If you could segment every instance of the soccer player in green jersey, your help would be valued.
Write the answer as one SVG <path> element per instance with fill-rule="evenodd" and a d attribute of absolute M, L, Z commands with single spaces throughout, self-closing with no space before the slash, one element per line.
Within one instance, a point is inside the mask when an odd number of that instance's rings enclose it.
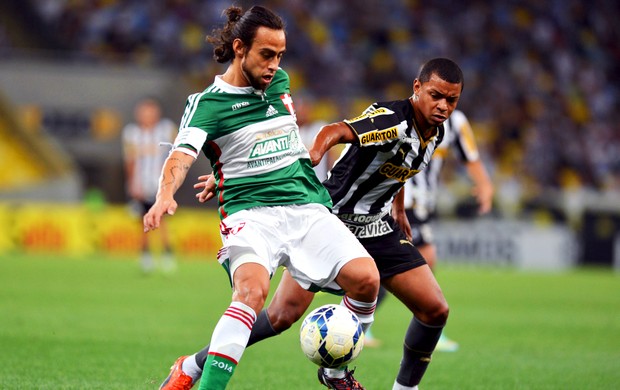
<path fill-rule="evenodd" d="M 184 181 L 188 171 L 201 150 L 209 159 L 213 169 L 223 245 L 217 258 L 227 272 L 233 289 L 232 301 L 213 331 L 200 386 L 202 390 L 225 389 L 247 345 L 251 331 L 268 295 L 270 278 L 279 266 L 285 266 L 293 280 L 304 290 L 344 292 L 343 304 L 357 314 L 366 328 L 371 324 L 379 286 L 379 274 L 373 259 L 350 231 L 329 210 L 332 206 L 330 195 L 315 175 L 308 151 L 301 142 L 290 95 L 288 76 L 279 66 L 286 47 L 284 24 L 280 17 L 264 7 L 255 6 L 244 13 L 239 7 L 231 6 L 225 11 L 228 20 L 223 28 L 215 31 L 208 40 L 215 45 L 214 56 L 219 63 L 230 63 L 224 74 L 216 77 L 213 84 L 202 92 L 189 96 L 174 147 L 162 169 L 156 201 L 143 219 L 145 231 L 156 230 L 165 214 L 173 215 L 178 207 L 173 195 Z M 180 358 L 162 388 L 191 388 L 196 378 L 182 373 L 199 372 L 195 360 Z"/>

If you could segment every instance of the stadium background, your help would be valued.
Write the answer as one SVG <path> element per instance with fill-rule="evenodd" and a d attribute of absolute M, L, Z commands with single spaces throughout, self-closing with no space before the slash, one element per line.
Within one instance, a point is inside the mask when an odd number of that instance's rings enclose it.
<path fill-rule="evenodd" d="M 406 0 L 333 1 L 259 1 L 280 13 L 287 23 L 288 50 L 282 65 L 291 74 L 293 95 L 315 101 L 312 116 L 330 121 L 356 114 L 373 101 L 407 97 L 420 63 L 437 55 L 455 59 L 465 71 L 465 89 L 459 106 L 471 119 L 483 158 L 496 186 L 495 209 L 491 216 L 473 219 L 468 183 L 455 164 L 449 167 L 439 204 L 443 222 L 436 230 L 441 257 L 453 261 L 479 262 L 563 269 L 581 264 L 620 264 L 620 134 L 618 123 L 620 49 L 619 4 L 612 0 L 514 1 L 424 1 Z M 83 256 L 88 253 L 131 254 L 139 249 L 139 235 L 126 208 L 120 141 L 120 128 L 131 119 L 131 106 L 141 95 L 157 95 L 164 101 L 165 115 L 178 122 L 186 95 L 203 89 L 224 68 L 213 61 L 204 37 L 214 25 L 222 22 L 221 11 L 230 3 L 223 1 L 198 1 L 43 0 L 1 2 L 0 11 L 0 255 L 24 252 Z M 172 219 L 174 248 L 181 257 L 211 259 L 218 248 L 217 221 L 211 205 L 197 206 L 190 184 L 180 191 L 181 212 Z M 190 171 L 190 178 L 210 169 L 204 158 Z M 254 2 L 238 1 L 246 7 Z"/>

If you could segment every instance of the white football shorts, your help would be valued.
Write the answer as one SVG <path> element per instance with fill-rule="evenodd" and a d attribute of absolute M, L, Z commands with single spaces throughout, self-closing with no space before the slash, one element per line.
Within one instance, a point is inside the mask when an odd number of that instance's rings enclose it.
<path fill-rule="evenodd" d="M 315 204 L 266 207 L 258 207 L 234 213 L 220 222 L 220 230 L 223 246 L 218 255 L 218 260 L 228 272 L 232 282 L 235 270 L 242 264 L 251 262 L 263 265 L 272 277 L 279 265 L 286 267 L 292 277 L 305 289 L 312 291 L 324 290 L 331 291 L 342 291 L 334 280 L 342 267 L 351 260 L 361 257 L 371 257 L 366 250 L 344 224 L 324 206 Z"/>

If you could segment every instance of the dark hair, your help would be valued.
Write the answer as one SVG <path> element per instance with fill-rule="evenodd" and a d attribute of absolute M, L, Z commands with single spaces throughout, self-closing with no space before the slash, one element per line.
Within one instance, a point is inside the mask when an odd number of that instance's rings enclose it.
<path fill-rule="evenodd" d="M 464 79 L 462 71 L 458 65 L 452 60 L 445 58 L 434 58 L 425 63 L 422 67 L 418 76 L 418 79 L 422 84 L 429 81 L 432 75 L 435 74 L 441 79 L 454 84 L 461 84 L 461 91 L 464 86 Z"/>
<path fill-rule="evenodd" d="M 284 22 L 279 16 L 263 6 L 254 6 L 244 13 L 240 7 L 234 6 L 229 6 L 223 13 L 227 18 L 226 24 L 221 28 L 213 30 L 211 35 L 207 36 L 207 41 L 214 45 L 214 57 L 217 62 L 222 63 L 233 60 L 235 57 L 232 44 L 235 39 L 240 39 L 247 47 L 251 47 L 257 31 L 259 27 L 265 27 L 276 30 L 284 30 Z"/>

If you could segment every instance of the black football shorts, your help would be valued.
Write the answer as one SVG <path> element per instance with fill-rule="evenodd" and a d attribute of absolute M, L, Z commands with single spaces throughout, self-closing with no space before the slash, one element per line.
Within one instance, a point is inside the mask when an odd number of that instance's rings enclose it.
<path fill-rule="evenodd" d="M 425 260 L 416 248 L 406 237 L 396 222 L 389 214 L 381 218 L 391 226 L 392 232 L 381 236 L 365 238 L 357 238 L 359 240 L 375 261 L 380 274 L 381 280 L 426 264 Z"/>

